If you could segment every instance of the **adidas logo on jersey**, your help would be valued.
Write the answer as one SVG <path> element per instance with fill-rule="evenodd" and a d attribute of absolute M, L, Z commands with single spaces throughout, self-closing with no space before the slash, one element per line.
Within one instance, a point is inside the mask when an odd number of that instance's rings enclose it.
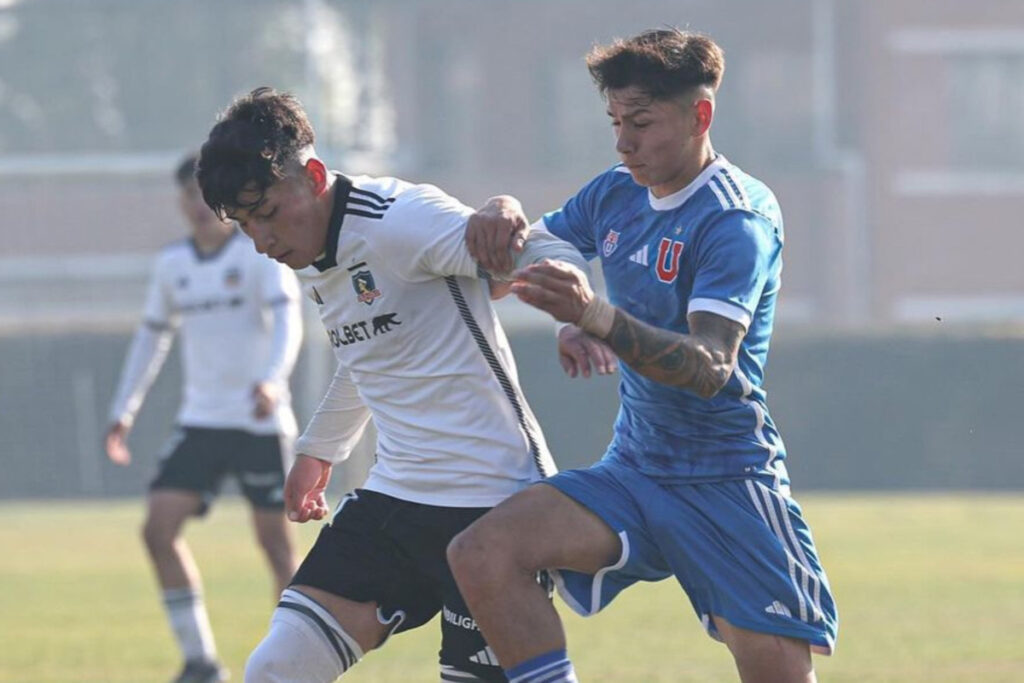
<path fill-rule="evenodd" d="M 770 614 L 776 614 L 781 616 L 790 617 L 792 616 L 790 610 L 783 604 L 776 600 L 766 607 L 764 611 Z"/>
<path fill-rule="evenodd" d="M 469 661 L 480 664 L 491 666 L 498 666 L 499 663 L 492 649 L 489 646 L 484 649 L 469 657 Z"/>
<path fill-rule="evenodd" d="M 648 245 L 644 245 L 642 248 L 634 253 L 629 257 L 629 261 L 645 266 L 648 266 Z"/>

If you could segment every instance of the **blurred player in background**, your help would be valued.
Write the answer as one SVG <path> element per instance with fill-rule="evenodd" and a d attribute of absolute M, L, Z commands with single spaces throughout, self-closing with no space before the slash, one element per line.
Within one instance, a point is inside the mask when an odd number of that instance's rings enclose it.
<path fill-rule="evenodd" d="M 260 251 L 297 270 L 306 295 L 315 302 L 340 364 L 328 392 L 297 444 L 297 459 L 285 486 L 289 516 L 299 523 L 328 515 L 324 493 L 334 464 L 348 457 L 371 417 L 378 430 L 377 459 L 362 487 L 345 496 L 281 598 L 267 635 L 247 661 L 246 680 L 251 683 L 332 682 L 392 634 L 420 627 L 441 610 L 440 678 L 446 682 L 505 681 L 504 675 L 464 605 L 446 563 L 445 550 L 452 537 L 502 499 L 556 471 L 539 428 L 520 388 L 510 347 L 490 303 L 490 284 L 466 248 L 463 235 L 472 210 L 437 188 L 385 177 L 347 176 L 327 169 L 315 153 L 313 130 L 298 100 L 263 87 L 236 101 L 214 127 L 202 149 L 198 177 L 206 201 L 221 214 L 236 219 Z M 522 265 L 550 256 L 587 267 L 577 250 L 543 230 L 534 230 L 518 259 Z"/>
<path fill-rule="evenodd" d="M 551 603 L 531 578 L 538 569 L 555 568 L 560 594 L 582 615 L 594 614 L 635 581 L 677 577 L 708 633 L 728 644 L 743 682 L 814 681 L 811 651 L 832 652 L 838 621 L 827 580 L 799 506 L 790 496 L 783 443 L 766 408 L 762 380 L 780 282 L 783 224 L 778 202 L 767 187 L 714 152 L 709 134 L 725 60 L 719 47 L 705 36 L 668 29 L 653 31 L 591 51 L 587 66 L 607 102 L 621 163 L 594 179 L 564 205 L 537 224 L 576 245 L 586 257 L 601 256 L 610 302 L 595 295 L 580 272 L 563 264 L 538 264 L 520 270 L 512 287 L 521 299 L 604 340 L 621 360 L 621 406 L 612 441 L 602 461 L 587 469 L 567 471 L 502 503 L 454 541 L 448 557 L 470 609 L 512 681 L 575 681 L 560 621 Z M 498 272 L 507 267 L 510 238 L 521 239 L 521 230 L 505 221 L 477 222 L 466 238 L 482 265 Z"/>
<path fill-rule="evenodd" d="M 252 508 L 252 519 L 258 541 L 269 563 L 278 589 L 286 585 L 297 567 L 292 538 L 283 510 L 284 475 L 296 431 L 288 382 L 302 339 L 298 286 L 293 272 L 254 252 L 249 240 L 230 222 L 222 221 L 203 201 L 194 174 L 196 158 L 193 154 L 181 163 L 176 173 L 181 209 L 191 228 L 191 237 L 164 248 L 157 261 L 148 291 L 143 320 L 135 335 L 110 412 L 111 426 L 106 438 L 107 455 L 115 463 L 128 466 L 131 454 L 124 443 L 139 407 L 163 363 L 177 329 L 181 330 L 184 379 L 183 402 L 176 419 L 177 427 L 150 487 L 143 537 L 159 581 L 168 618 L 186 662 L 177 681 L 183 683 L 224 680 L 203 598 L 200 575 L 181 531 L 188 516 L 205 514 L 227 475 L 235 475 Z"/>

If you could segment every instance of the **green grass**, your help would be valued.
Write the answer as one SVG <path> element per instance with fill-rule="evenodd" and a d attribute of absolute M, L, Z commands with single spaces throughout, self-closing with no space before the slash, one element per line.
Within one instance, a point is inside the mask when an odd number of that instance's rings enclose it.
<path fill-rule="evenodd" d="M 842 614 L 837 655 L 816 660 L 822 681 L 1024 681 L 1024 496 L 817 495 L 801 497 Z M 155 584 L 138 539 L 142 502 L 80 503 L 37 501 L 0 505 L 0 681 L 167 681 L 180 664 L 159 604 Z M 574 663 L 582 681 L 650 682 L 736 680 L 726 648 L 704 636 L 685 597 L 673 581 L 634 587 L 599 615 L 586 621 L 564 611 Z M 243 504 L 227 499 L 216 506 L 210 520 L 190 526 L 187 535 L 203 572 L 208 604 L 221 654 L 239 681 L 245 657 L 262 636 L 273 604 L 269 577 L 252 540 Z M 437 622 L 396 638 L 358 664 L 345 681 L 436 681 Z M 305 526 L 300 535 L 303 551 L 311 543 L 317 528 Z"/>

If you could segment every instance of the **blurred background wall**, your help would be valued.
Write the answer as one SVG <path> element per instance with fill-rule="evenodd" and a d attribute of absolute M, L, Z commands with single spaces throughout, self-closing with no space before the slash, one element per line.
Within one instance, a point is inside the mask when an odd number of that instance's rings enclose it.
<path fill-rule="evenodd" d="M 150 394 L 131 439 L 138 465 L 125 471 L 107 464 L 101 448 L 108 402 L 140 308 L 155 250 L 186 231 L 176 211 L 172 169 L 185 150 L 196 148 L 231 97 L 262 84 L 294 91 L 313 115 L 321 156 L 346 173 L 388 174 L 435 183 L 474 206 L 500 191 L 517 194 L 531 216 L 557 207 L 590 177 L 616 162 L 608 117 L 582 63 L 589 46 L 651 27 L 674 25 L 710 33 L 725 49 L 728 64 L 712 136 L 717 150 L 776 190 L 787 219 L 786 271 L 768 377 L 769 404 L 787 442 L 796 488 L 1018 488 L 1024 485 L 1024 463 L 1013 414 L 1024 395 L 1024 234 L 1017 213 L 1024 202 L 1024 3 L 1012 0 L 890 0 L 884 3 L 849 0 L 633 0 L 294 0 L 0 0 L 0 497 L 138 494 L 150 476 L 177 404 L 180 368 L 173 356 Z M 560 376 L 548 322 L 512 302 L 501 302 L 526 388 L 562 465 L 591 463 L 603 450 L 617 402 L 614 380 L 571 381 Z M 317 319 L 307 315 L 308 339 L 293 381 L 300 420 L 307 417 L 334 368 Z M 342 471 L 343 484 L 358 484 L 370 455 L 368 448 Z"/>

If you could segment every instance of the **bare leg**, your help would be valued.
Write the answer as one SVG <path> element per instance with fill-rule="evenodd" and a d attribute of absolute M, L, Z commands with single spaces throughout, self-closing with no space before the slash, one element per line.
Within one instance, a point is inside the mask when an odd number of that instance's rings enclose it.
<path fill-rule="evenodd" d="M 536 571 L 546 568 L 563 568 L 592 573 L 613 563 L 621 553 L 621 540 L 600 518 L 552 486 L 536 485 L 511 497 L 483 516 L 454 539 L 448 549 L 449 564 L 473 616 L 504 668 L 509 669 L 535 657 L 566 647 L 565 633 L 553 605 L 535 579 Z"/>
<path fill-rule="evenodd" d="M 190 549 L 181 536 L 181 532 L 186 520 L 200 508 L 201 499 L 198 493 L 178 490 L 156 490 L 149 495 L 147 514 L 142 531 L 144 542 L 155 569 L 160 586 L 165 589 L 190 587 L 198 591 L 201 587 L 201 579 Z"/>
<path fill-rule="evenodd" d="M 147 515 L 143 528 L 143 536 L 147 550 L 152 561 L 162 590 L 162 599 L 170 625 L 186 663 L 182 676 L 188 674 L 191 667 L 201 666 L 205 675 L 221 677 L 222 673 L 216 663 L 216 648 L 202 594 L 200 576 L 192 555 L 181 534 L 186 519 L 200 507 L 201 499 L 198 493 L 180 490 L 158 490 L 150 493 Z"/>
<path fill-rule="evenodd" d="M 270 566 L 275 581 L 276 589 L 275 600 L 289 583 L 298 566 L 294 550 L 293 535 L 283 510 L 252 508 L 252 520 L 258 542 Z"/>
<path fill-rule="evenodd" d="M 297 585 L 292 588 L 312 598 L 329 611 L 346 632 L 356 641 L 365 653 L 379 646 L 384 640 L 391 627 L 381 624 L 377 617 L 377 604 L 373 602 L 366 603 L 356 602 L 314 587 L 303 585 Z"/>
<path fill-rule="evenodd" d="M 246 660 L 245 683 L 281 683 L 285 681 L 304 681 L 308 683 L 329 683 L 335 681 L 358 662 L 367 652 L 379 646 L 384 640 L 390 627 L 380 623 L 376 616 L 377 604 L 355 602 L 307 585 L 292 585 L 283 592 L 282 600 L 272 616 L 268 633 Z"/>
<path fill-rule="evenodd" d="M 733 655 L 742 683 L 812 683 L 816 681 L 808 641 L 752 631 L 734 626 L 723 618 L 716 615 L 714 619 L 717 629 Z"/>

